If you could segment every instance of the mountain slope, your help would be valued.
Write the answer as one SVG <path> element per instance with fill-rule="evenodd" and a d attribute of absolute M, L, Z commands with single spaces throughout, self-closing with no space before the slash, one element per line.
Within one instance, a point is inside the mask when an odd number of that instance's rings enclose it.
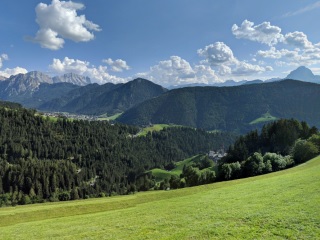
<path fill-rule="evenodd" d="M 212 130 L 216 129 L 220 130 L 245 132 L 255 127 L 250 125 L 249 123 L 267 113 L 277 118 L 294 118 L 305 121 L 312 125 L 320 127 L 320 85 L 290 80 L 284 80 L 284 81 L 260 84 L 255 84 L 232 87 L 199 87 L 178 89 L 170 91 L 156 98 L 147 101 L 129 110 L 120 116 L 117 120 L 123 123 L 142 125 L 152 123 L 170 123 Z"/>
<path fill-rule="evenodd" d="M 124 84 L 117 84 L 107 83 L 103 85 L 91 84 L 80 88 L 70 92 L 64 96 L 45 103 L 38 107 L 40 110 L 53 111 L 59 111 L 77 113 L 91 115 L 97 115 L 106 114 L 111 115 L 122 112 L 146 100 L 160 95 L 168 90 L 147 80 L 139 78 Z"/>
<path fill-rule="evenodd" d="M 37 108 L 44 111 L 60 111 L 76 113 L 77 111 L 81 109 L 89 103 L 95 98 L 101 94 L 108 92 L 120 86 L 122 84 L 105 83 L 107 84 L 101 85 L 95 84 L 91 84 L 77 88 L 69 92 L 63 96 L 51 100 L 44 103 Z"/>
<path fill-rule="evenodd" d="M 156 97 L 162 94 L 168 90 L 150 81 L 140 78 L 131 81 L 126 83 L 108 92 L 102 94 L 95 98 L 86 106 L 82 109 L 78 111 L 78 113 L 99 115 L 100 114 L 107 113 L 112 115 L 126 110 L 148 99 Z"/>

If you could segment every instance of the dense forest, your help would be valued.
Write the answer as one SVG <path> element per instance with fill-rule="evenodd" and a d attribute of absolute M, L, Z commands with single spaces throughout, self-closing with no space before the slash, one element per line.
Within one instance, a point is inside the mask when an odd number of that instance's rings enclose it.
<path fill-rule="evenodd" d="M 229 146 L 234 140 L 234 136 L 226 133 L 207 133 L 206 131 L 189 128 L 179 127 L 166 128 L 162 131 L 149 133 L 144 137 L 137 137 L 138 128 L 119 124 L 112 125 L 107 122 L 74 120 L 62 118 L 52 119 L 42 116 L 35 111 L 22 108 L 18 105 L 14 105 L 14 110 L 9 103 L 2 103 L 0 109 L 0 205 L 9 205 L 33 203 L 38 202 L 77 199 L 100 196 L 132 193 L 136 191 L 147 190 L 155 185 L 154 178 L 146 171 L 156 167 L 161 168 L 199 153 L 206 153 L 212 149 L 217 149 L 223 146 Z"/>
<path fill-rule="evenodd" d="M 169 123 L 211 130 L 233 131 L 244 134 L 251 130 L 258 128 L 260 129 L 265 122 L 269 120 L 285 118 L 289 119 L 293 118 L 300 121 L 304 121 L 313 126 L 320 127 L 320 85 L 292 80 L 285 80 L 283 81 L 259 84 L 255 84 L 232 87 L 192 87 L 172 90 L 163 94 L 159 97 L 148 100 L 137 106 L 130 109 L 120 116 L 117 120 L 123 123 L 141 125 L 151 123 Z M 264 123 L 260 124 L 253 124 L 255 120 L 266 115 L 267 112 L 271 118 L 264 118 Z"/>

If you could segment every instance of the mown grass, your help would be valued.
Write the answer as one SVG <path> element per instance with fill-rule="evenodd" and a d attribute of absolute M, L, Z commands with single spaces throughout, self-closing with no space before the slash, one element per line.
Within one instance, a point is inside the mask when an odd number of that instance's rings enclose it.
<path fill-rule="evenodd" d="M 264 114 L 261 117 L 256 119 L 249 123 L 251 125 L 262 123 L 268 122 L 270 121 L 274 121 L 278 119 L 279 118 L 277 118 L 273 116 L 268 112 Z"/>
<path fill-rule="evenodd" d="M 52 203 L 13 207 L 0 209 L 0 239 L 7 239 L 320 239 L 320 156 L 306 163 L 291 169 L 251 178 L 237 180 L 176 190 L 147 192 L 126 196 L 85 200 L 61 203 Z"/>

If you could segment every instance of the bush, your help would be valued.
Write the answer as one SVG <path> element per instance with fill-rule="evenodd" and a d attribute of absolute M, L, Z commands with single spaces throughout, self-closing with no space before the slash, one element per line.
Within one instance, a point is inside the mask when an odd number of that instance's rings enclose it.
<path fill-rule="evenodd" d="M 302 163 L 307 161 L 313 158 L 319 154 L 319 151 L 317 147 L 310 141 L 298 139 L 295 143 L 295 144 L 292 150 L 292 153 L 295 163 Z"/>

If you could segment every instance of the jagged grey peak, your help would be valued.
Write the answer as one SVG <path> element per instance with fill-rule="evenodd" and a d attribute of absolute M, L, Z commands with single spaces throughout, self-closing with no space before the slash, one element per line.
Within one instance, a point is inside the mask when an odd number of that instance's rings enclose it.
<path fill-rule="evenodd" d="M 40 72 L 35 71 L 24 74 L 20 74 L 14 75 L 7 79 L 8 84 L 5 90 L 9 96 L 14 96 L 24 94 L 31 94 L 36 91 L 37 91 L 41 83 L 47 83 L 52 84 L 53 82 L 51 78 L 47 75 Z"/>
<path fill-rule="evenodd" d="M 71 83 L 76 85 L 83 86 L 90 84 L 91 82 L 90 78 L 85 76 L 80 75 L 73 73 L 68 73 L 61 76 L 56 76 L 52 78 L 54 84 L 55 83 L 64 82 Z"/>

